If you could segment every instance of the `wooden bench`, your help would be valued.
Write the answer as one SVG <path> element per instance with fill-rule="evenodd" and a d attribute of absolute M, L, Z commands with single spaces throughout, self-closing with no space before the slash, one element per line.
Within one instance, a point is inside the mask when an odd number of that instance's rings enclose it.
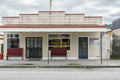
<path fill-rule="evenodd" d="M 67 60 L 67 52 L 66 48 L 51 48 L 51 60 L 53 56 L 54 57 L 66 57 Z"/>
<path fill-rule="evenodd" d="M 7 54 L 6 58 L 8 61 L 8 57 L 15 57 L 13 56 L 17 57 L 15 56 L 20 57 L 18 56 L 22 57 L 22 61 L 23 59 L 23 48 L 8 48 L 7 50 Z"/>

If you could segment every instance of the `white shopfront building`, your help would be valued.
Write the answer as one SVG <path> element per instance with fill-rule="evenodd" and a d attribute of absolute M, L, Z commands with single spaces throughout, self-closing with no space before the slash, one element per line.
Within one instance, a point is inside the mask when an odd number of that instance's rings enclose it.
<path fill-rule="evenodd" d="M 68 14 L 64 12 L 66 11 L 50 11 L 52 12 L 46 11 L 39 11 L 38 13 L 34 14 L 20 14 L 19 16 L 15 17 L 3 17 L 2 20 L 3 24 L 4 25 L 0 26 L 0 31 L 3 32 L 4 32 L 4 59 L 6 59 L 6 55 L 8 47 L 9 48 L 23 48 L 24 59 L 28 59 L 31 58 L 35 59 L 38 58 L 43 59 L 47 59 L 48 57 L 48 51 L 50 55 L 50 48 L 55 47 L 63 47 L 67 49 L 67 58 L 70 59 L 100 59 L 100 32 L 105 32 L 108 30 L 106 26 L 102 25 L 102 17 L 100 16 L 86 16 L 83 14 Z M 103 59 L 106 59 L 105 53 L 103 53 Z M 64 59 L 63 57 L 55 57 L 58 58 Z"/>

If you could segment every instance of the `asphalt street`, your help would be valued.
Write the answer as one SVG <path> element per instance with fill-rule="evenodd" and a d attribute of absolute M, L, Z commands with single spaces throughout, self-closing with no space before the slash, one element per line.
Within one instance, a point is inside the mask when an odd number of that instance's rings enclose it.
<path fill-rule="evenodd" d="M 120 80 L 120 68 L 0 68 L 0 80 Z"/>

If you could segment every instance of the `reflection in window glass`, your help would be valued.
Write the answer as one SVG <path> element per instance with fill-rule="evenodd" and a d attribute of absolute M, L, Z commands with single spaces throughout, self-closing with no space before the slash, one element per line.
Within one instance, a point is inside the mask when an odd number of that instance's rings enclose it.
<path fill-rule="evenodd" d="M 54 48 L 67 48 L 65 49 L 70 50 L 70 34 L 50 34 L 49 37 L 49 49 Z"/>

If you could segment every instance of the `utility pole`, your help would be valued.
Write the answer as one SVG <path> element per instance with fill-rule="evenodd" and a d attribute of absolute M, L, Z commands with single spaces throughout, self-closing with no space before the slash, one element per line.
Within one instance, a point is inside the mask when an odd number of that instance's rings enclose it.
<path fill-rule="evenodd" d="M 100 56 L 101 60 L 100 58 L 101 65 L 103 63 L 102 58 L 102 38 L 103 32 L 100 32 Z"/>
<path fill-rule="evenodd" d="M 51 14 L 52 4 L 52 0 L 50 0 L 49 5 L 49 11 L 50 21 L 50 25 L 51 23 Z M 49 56 L 50 58 L 49 51 L 49 31 L 48 34 L 48 64 L 50 63 Z"/>
<path fill-rule="evenodd" d="M 50 0 L 50 4 L 49 8 L 50 12 L 52 8 L 52 0 Z"/>

